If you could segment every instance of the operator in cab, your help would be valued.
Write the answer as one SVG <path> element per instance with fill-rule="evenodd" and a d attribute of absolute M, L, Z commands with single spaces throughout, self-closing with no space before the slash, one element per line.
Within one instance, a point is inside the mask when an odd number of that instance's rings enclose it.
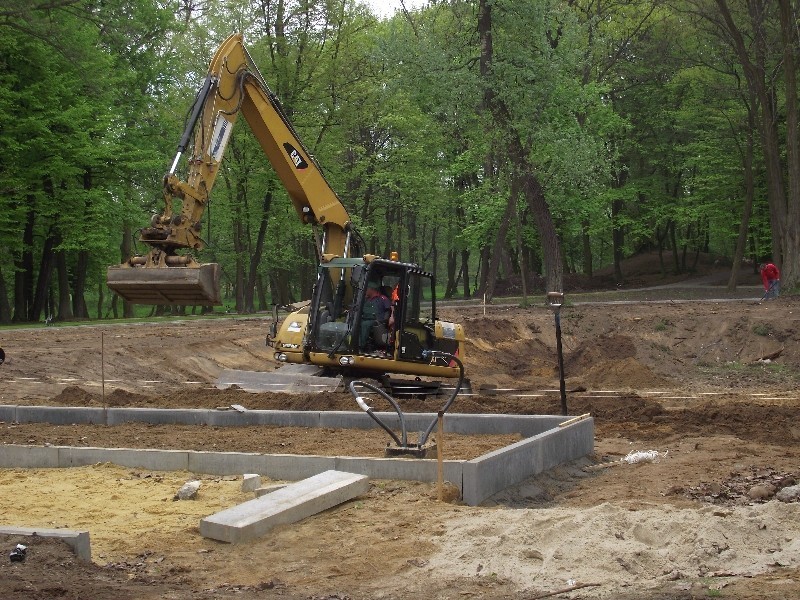
<path fill-rule="evenodd" d="M 360 345 L 361 351 L 371 351 L 375 350 L 375 344 L 372 338 L 371 333 L 374 327 L 381 326 L 385 327 L 391 312 L 391 302 L 388 297 L 381 292 L 380 284 L 375 281 L 369 281 L 367 287 L 361 318 Z"/>

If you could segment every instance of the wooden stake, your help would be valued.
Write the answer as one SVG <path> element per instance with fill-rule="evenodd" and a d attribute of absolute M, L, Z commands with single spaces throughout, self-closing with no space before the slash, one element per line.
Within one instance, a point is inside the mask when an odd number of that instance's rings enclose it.
<path fill-rule="evenodd" d="M 104 333 L 105 332 L 101 331 L 101 388 L 103 408 L 105 412 L 106 407 L 105 400 L 105 388 L 104 365 Z"/>
<path fill-rule="evenodd" d="M 443 486 L 443 424 L 444 412 L 440 411 L 438 413 L 437 449 L 438 472 L 437 475 L 438 499 L 441 503 L 444 497 Z"/>
<path fill-rule="evenodd" d="M 583 420 L 589 417 L 591 413 L 586 413 L 581 415 L 580 415 L 565 421 L 559 424 L 559 427 L 564 427 L 572 424 L 581 420 Z"/>
<path fill-rule="evenodd" d="M 546 593 L 538 595 L 531 597 L 526 600 L 537 600 L 548 597 L 560 594 L 569 592 L 583 588 L 588 587 L 594 587 L 599 586 L 602 584 L 594 583 L 587 583 L 583 584 L 577 584 L 573 586 L 556 591 Z"/>

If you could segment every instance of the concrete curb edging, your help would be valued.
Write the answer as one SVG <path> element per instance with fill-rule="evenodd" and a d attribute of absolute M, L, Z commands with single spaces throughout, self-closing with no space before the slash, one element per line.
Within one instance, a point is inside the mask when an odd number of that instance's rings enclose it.
<path fill-rule="evenodd" d="M 14 527 L 4 526 L 0 526 L 0 534 L 5 535 L 14 535 L 35 536 L 62 539 L 71 547 L 78 558 L 85 561 L 91 562 L 91 554 L 90 535 L 88 531 L 80 531 L 63 529 Z"/>
<path fill-rule="evenodd" d="M 438 468 L 436 459 L 427 459 L 308 456 L 295 455 L 173 450 L 50 446 L 1 445 L 0 450 L 0 468 L 49 468 L 82 466 L 106 462 L 128 467 L 222 475 L 261 474 L 273 479 L 295 481 L 314 476 L 329 469 L 365 475 L 377 479 L 391 479 L 433 482 L 437 480 Z M 444 420 L 444 431 L 462 434 L 496 434 L 519 433 L 526 439 L 468 461 L 444 460 L 444 478 L 458 487 L 466 504 L 476 506 L 499 491 L 556 466 L 591 454 L 594 441 L 594 420 L 590 417 L 559 427 L 571 417 L 539 415 L 447 414 Z M 248 410 L 244 412 L 195 409 L 163 409 L 32 407 L 0 406 L 0 419 L 13 422 L 84 423 L 90 422 L 112 424 L 139 422 L 158 424 L 213 424 L 217 426 L 276 425 L 285 426 L 352 428 L 366 429 L 379 426 L 364 412 L 325 411 L 321 412 Z M 436 417 L 435 413 L 413 413 L 404 415 L 409 432 L 425 430 Z M 377 413 L 390 428 L 398 428 L 399 418 L 395 413 Z"/>

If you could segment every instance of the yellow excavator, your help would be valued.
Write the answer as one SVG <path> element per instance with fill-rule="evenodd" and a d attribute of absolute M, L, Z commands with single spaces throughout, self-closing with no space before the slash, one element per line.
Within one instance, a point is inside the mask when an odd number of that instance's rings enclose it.
<path fill-rule="evenodd" d="M 464 331 L 460 324 L 437 320 L 434 277 L 416 264 L 400 262 L 395 254 L 388 259 L 363 253 L 364 242 L 352 224 L 349 214 L 314 159 L 302 143 L 276 97 L 258 71 L 238 33 L 225 40 L 211 61 L 207 76 L 193 106 L 176 155 L 164 180 L 164 213 L 152 217 L 150 226 L 142 229 L 139 240 L 151 248 L 148 253 L 107 269 L 107 286 L 129 302 L 142 304 L 213 305 L 221 304 L 219 264 L 199 264 L 190 252 L 204 248 L 200 221 L 206 207 L 234 125 L 242 114 L 286 189 L 301 221 L 314 227 L 319 266 L 311 300 L 289 307 L 276 307 L 267 340 L 278 362 L 320 366 L 326 372 L 355 377 L 400 374 L 421 382 L 421 377 L 463 379 Z M 193 145 L 185 181 L 177 175 L 178 166 L 193 136 Z M 373 310 L 373 288 L 392 307 L 387 312 Z M 286 308 L 290 313 L 279 322 L 278 308 Z"/>

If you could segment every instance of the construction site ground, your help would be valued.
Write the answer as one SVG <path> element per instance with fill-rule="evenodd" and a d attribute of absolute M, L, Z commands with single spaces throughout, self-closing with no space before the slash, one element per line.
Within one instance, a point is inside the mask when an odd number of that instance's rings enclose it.
<path fill-rule="evenodd" d="M 241 478 L 139 470 L 105 464 L 69 469 L 0 469 L 0 525 L 89 530 L 93 563 L 80 562 L 62 541 L 0 535 L 0 598 L 187 599 L 234 598 L 346 599 L 397 598 L 484 598 L 531 599 L 570 588 L 554 597 L 674 600 L 711 597 L 751 599 L 800 597 L 800 502 L 777 500 L 775 492 L 800 482 L 798 408 L 800 404 L 800 299 L 786 296 L 763 303 L 753 277 L 748 299 L 726 300 L 724 287 L 693 301 L 671 302 L 671 287 L 649 293 L 650 302 L 567 304 L 560 311 L 569 415 L 592 414 L 596 428 L 595 453 L 501 492 L 478 508 L 462 505 L 451 486 L 440 502 L 436 484 L 404 481 L 372 481 L 368 494 L 295 524 L 281 526 L 257 541 L 232 546 L 200 537 L 199 519 L 253 497 L 241 491 Z M 240 405 L 248 409 L 359 410 L 347 392 L 293 395 L 215 389 L 213 384 L 221 369 L 268 370 L 276 368 L 264 343 L 268 316 L 166 319 L 137 323 L 0 329 L 6 360 L 0 367 L 0 404 L 169 408 L 221 408 Z M 554 314 L 537 299 L 533 307 L 497 300 L 490 306 L 447 306 L 439 316 L 465 324 L 467 339 L 465 364 L 476 395 L 456 398 L 451 412 L 561 414 Z M 378 456 L 389 439 L 385 433 L 262 427 L 244 428 L 16 424 L 0 423 L 3 444 L 200 449 L 204 450 Z M 445 438 L 445 458 L 469 457 L 516 438 L 465 439 Z M 202 480 L 197 500 L 174 501 L 176 491 L 190 479 Z M 405 411 L 438 411 L 440 399 L 402 401 Z M 28 545 L 26 561 L 12 562 L 8 556 L 18 542 Z M 622 460 L 631 452 L 651 452 L 649 459 L 634 464 Z"/>

